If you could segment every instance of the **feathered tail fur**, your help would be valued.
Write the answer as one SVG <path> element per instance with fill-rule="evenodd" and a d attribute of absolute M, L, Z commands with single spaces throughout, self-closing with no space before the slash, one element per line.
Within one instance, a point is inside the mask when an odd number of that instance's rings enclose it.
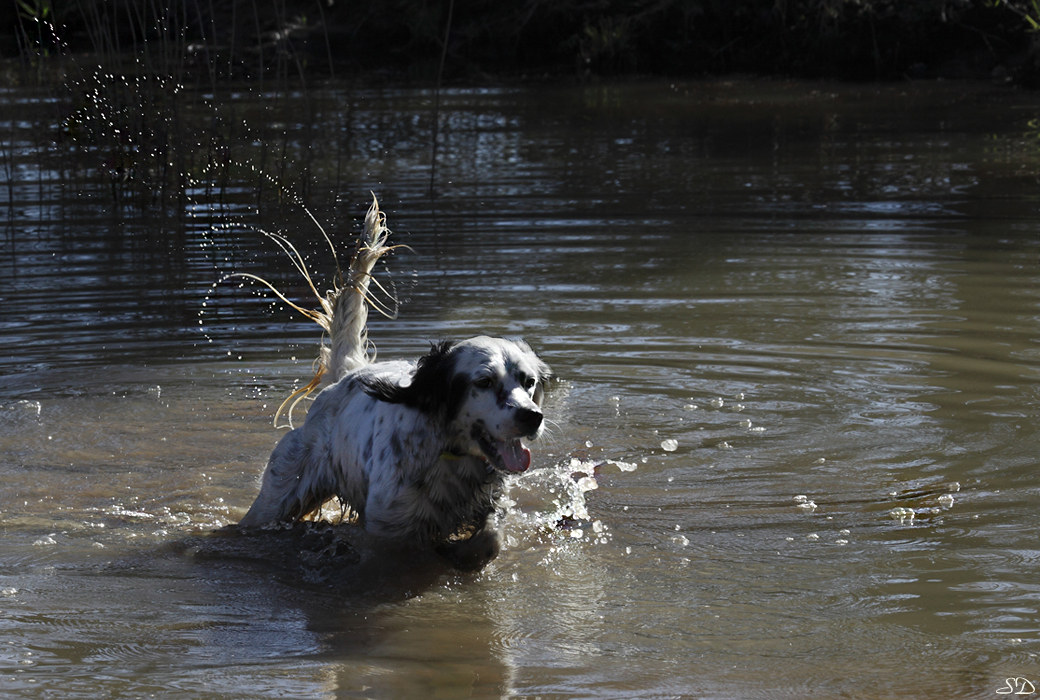
<path fill-rule="evenodd" d="M 372 306 L 385 315 L 393 317 L 387 305 L 377 301 L 369 293 L 374 266 L 381 257 L 397 246 L 386 246 L 390 233 L 385 224 L 385 217 L 373 194 L 373 201 L 367 213 L 363 231 L 359 238 L 345 278 L 338 265 L 334 288 L 323 295 L 319 293 L 302 257 L 288 239 L 279 234 L 264 233 L 283 249 L 307 282 L 319 303 L 320 309 L 307 309 L 288 299 L 266 279 L 250 273 L 235 273 L 227 276 L 252 279 L 266 286 L 287 304 L 322 327 L 329 336 L 329 344 L 322 343 L 316 365 L 315 376 L 308 384 L 291 394 L 279 407 L 275 414 L 275 424 L 284 411 L 292 428 L 292 412 L 296 405 L 323 384 L 335 383 L 348 373 L 375 361 L 375 353 L 370 348 L 367 336 L 368 305 Z M 323 228 L 311 217 L 328 243 L 335 259 L 335 248 Z"/>
<path fill-rule="evenodd" d="M 292 428 L 292 411 L 298 403 L 323 384 L 333 384 L 351 371 L 375 361 L 375 352 L 370 350 L 367 331 L 368 304 L 372 304 L 385 315 L 392 316 L 383 304 L 375 301 L 369 294 L 373 268 L 379 259 L 395 247 L 386 245 L 390 232 L 385 223 L 385 215 L 379 208 L 375 195 L 366 216 L 364 228 L 359 238 L 345 278 L 339 269 L 334 287 L 323 296 L 317 290 L 301 259 L 299 266 L 321 306 L 320 310 L 304 309 L 293 303 L 294 308 L 313 320 L 327 332 L 330 340 L 320 348 L 315 375 L 309 383 L 289 396 L 276 411 L 275 422 L 288 404 L 287 417 Z"/>
<path fill-rule="evenodd" d="M 364 229 L 359 239 L 345 279 L 340 279 L 338 285 L 321 300 L 323 310 L 318 322 L 329 334 L 330 344 L 321 346 L 318 375 L 327 375 L 331 383 L 338 381 L 347 373 L 373 362 L 376 356 L 370 349 L 367 334 L 368 305 L 373 302 L 369 292 L 373 269 L 377 261 L 393 248 L 386 245 L 390 232 L 385 225 L 385 216 L 379 208 L 377 200 L 373 196 L 373 202 L 366 215 Z"/>

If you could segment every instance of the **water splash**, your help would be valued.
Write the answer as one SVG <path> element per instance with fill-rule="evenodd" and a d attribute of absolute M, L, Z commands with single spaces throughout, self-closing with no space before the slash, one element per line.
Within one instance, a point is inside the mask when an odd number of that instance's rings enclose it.
<path fill-rule="evenodd" d="M 587 494 L 600 488 L 600 479 L 605 468 L 615 467 L 622 472 L 631 472 L 637 468 L 637 464 L 614 460 L 586 460 L 573 457 L 550 468 L 533 470 L 510 481 L 506 493 L 501 501 L 504 511 L 499 523 L 504 535 L 504 544 L 508 549 L 532 545 L 547 534 L 598 544 L 605 544 L 613 537 L 608 524 L 590 514 L 587 501 Z"/>

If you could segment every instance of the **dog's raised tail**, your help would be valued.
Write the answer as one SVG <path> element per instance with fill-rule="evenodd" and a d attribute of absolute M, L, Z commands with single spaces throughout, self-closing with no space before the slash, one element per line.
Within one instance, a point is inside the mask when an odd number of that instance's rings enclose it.
<path fill-rule="evenodd" d="M 368 308 L 370 304 L 381 310 L 385 308 L 370 296 L 369 291 L 373 269 L 378 260 L 394 247 L 386 245 L 390 232 L 385 225 L 385 217 L 374 197 L 366 216 L 364 226 L 348 269 L 338 282 L 335 289 L 327 293 L 322 303 L 326 323 L 320 323 L 329 333 L 329 344 L 321 346 L 319 374 L 324 374 L 332 382 L 336 382 L 349 372 L 373 362 L 376 357 L 369 344 L 367 329 Z"/>
<path fill-rule="evenodd" d="M 338 270 L 333 290 L 322 296 L 317 290 L 303 260 L 291 245 L 280 236 L 273 236 L 295 259 L 297 267 L 304 276 L 322 307 L 315 310 L 303 308 L 289 300 L 264 279 L 245 273 L 239 275 L 260 281 L 296 310 L 313 320 L 328 333 L 329 343 L 321 345 L 315 375 L 310 382 L 286 398 L 275 412 L 275 425 L 283 411 L 288 419 L 288 427 L 292 427 L 292 412 L 296 405 L 324 383 L 334 383 L 351 371 L 375 361 L 375 353 L 370 347 L 367 335 L 368 306 L 372 305 L 385 315 L 394 317 L 387 305 L 374 299 L 369 292 L 374 266 L 379 259 L 395 247 L 385 245 L 390 233 L 385 224 L 385 218 L 373 194 L 373 201 L 367 213 L 364 226 L 346 274 Z M 319 223 L 319 228 L 329 243 L 335 258 L 335 249 Z"/>

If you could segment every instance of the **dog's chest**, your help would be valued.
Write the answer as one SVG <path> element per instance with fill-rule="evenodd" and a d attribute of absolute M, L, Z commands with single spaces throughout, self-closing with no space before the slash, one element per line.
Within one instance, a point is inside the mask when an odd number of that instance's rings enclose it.
<path fill-rule="evenodd" d="M 458 456 L 445 453 L 440 456 L 420 479 L 419 490 L 430 501 L 441 506 L 460 505 L 473 499 L 475 495 L 489 491 L 495 480 L 493 474 L 489 474 L 487 465 L 483 460 L 470 456 Z"/>
<path fill-rule="evenodd" d="M 483 460 L 469 456 L 442 455 L 407 492 L 405 498 L 411 502 L 418 520 L 426 531 L 441 537 L 447 537 L 485 517 L 494 508 L 494 499 L 500 486 L 500 478 L 494 473 L 489 474 Z"/>

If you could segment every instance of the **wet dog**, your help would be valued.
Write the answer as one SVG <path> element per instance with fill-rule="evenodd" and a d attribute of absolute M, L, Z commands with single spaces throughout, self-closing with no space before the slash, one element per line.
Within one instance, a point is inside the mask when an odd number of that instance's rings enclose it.
<path fill-rule="evenodd" d="M 522 440 L 536 439 L 543 430 L 542 402 L 545 385 L 552 373 L 525 342 L 482 336 L 459 342 L 442 341 L 415 362 L 374 362 L 367 341 L 368 290 L 374 264 L 389 250 L 385 220 L 374 200 L 345 281 L 321 300 L 323 311 L 308 313 L 327 330 L 331 344 L 322 347 L 318 378 L 332 380 L 313 402 L 302 426 L 288 432 L 274 449 L 263 475 L 260 492 L 239 525 L 252 528 L 299 521 L 335 496 L 369 533 L 434 548 L 460 568 L 477 568 L 498 554 L 498 537 L 490 521 L 506 476 L 528 470 L 532 456 Z"/>

